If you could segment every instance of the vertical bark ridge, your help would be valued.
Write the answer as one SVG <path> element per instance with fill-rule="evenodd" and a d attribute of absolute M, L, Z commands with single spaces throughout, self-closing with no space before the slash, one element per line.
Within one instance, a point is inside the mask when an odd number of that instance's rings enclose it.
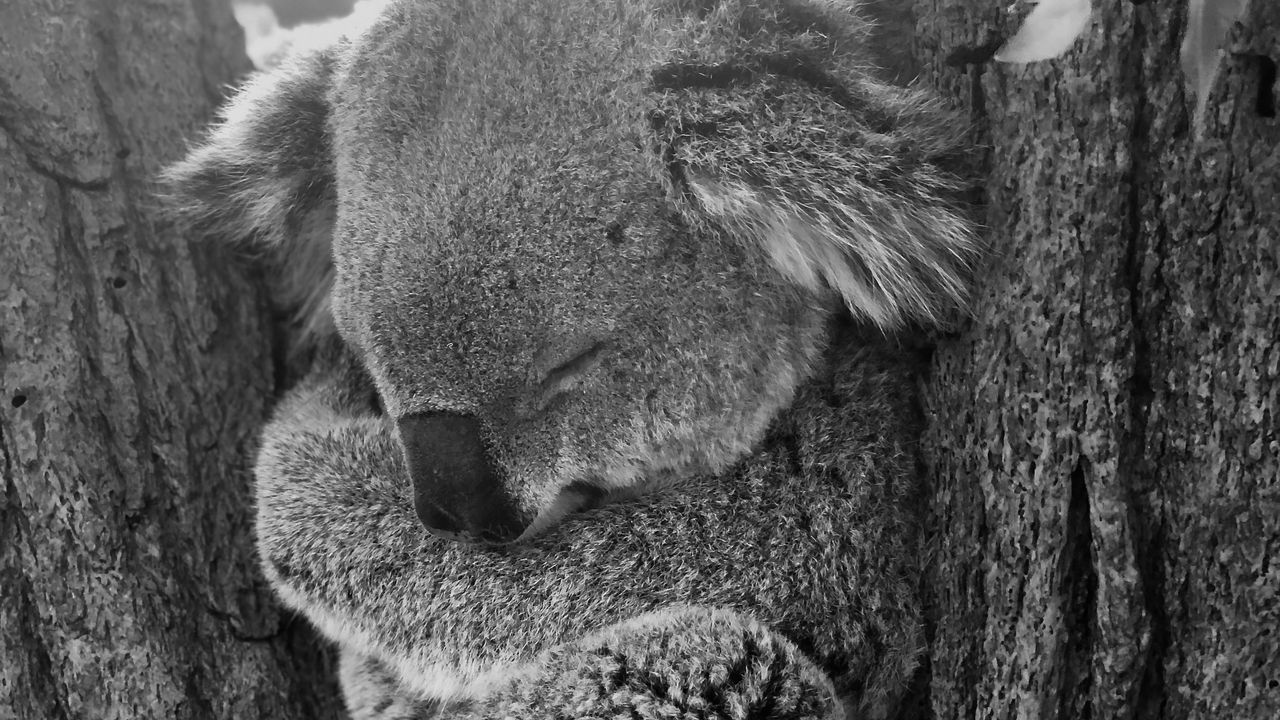
<path fill-rule="evenodd" d="M 925 395 L 931 426 L 924 438 L 938 555 L 931 577 L 940 606 L 932 660 L 934 710 L 938 717 L 1079 717 L 1156 718 L 1273 717 L 1280 713 L 1280 684 L 1268 679 L 1278 640 L 1258 630 L 1280 622 L 1280 576 L 1271 560 L 1280 532 L 1280 422 L 1279 296 L 1280 130 L 1266 100 L 1276 83 L 1259 58 L 1280 56 L 1280 7 L 1254 2 L 1226 40 L 1223 71 L 1210 94 L 1204 127 L 1195 134 L 1178 57 L 1187 12 L 1178 4 L 1094 4 L 1092 24 L 1063 58 L 1024 66 L 989 64 L 976 82 L 972 68 L 995 33 L 1007 36 L 1015 29 L 998 4 L 921 0 L 919 44 L 930 82 L 978 108 L 993 140 L 989 223 L 995 254 L 974 328 L 938 349 Z M 1081 570 L 1082 520 L 1088 520 L 1092 573 Z M 1081 656 L 1088 656 L 1088 678 L 1073 679 Z M 1055 586 L 1050 568 L 1067 568 Z"/>

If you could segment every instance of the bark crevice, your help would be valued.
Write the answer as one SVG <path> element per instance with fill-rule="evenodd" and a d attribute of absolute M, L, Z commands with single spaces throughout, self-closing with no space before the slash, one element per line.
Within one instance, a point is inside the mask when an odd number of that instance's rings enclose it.
<path fill-rule="evenodd" d="M 1098 583 L 1097 566 L 1094 550 L 1090 500 L 1084 459 L 1080 458 L 1070 476 L 1070 489 L 1060 575 L 1060 594 L 1063 604 L 1063 617 L 1067 646 L 1057 701 L 1058 717 L 1080 720 L 1091 720 L 1094 714 L 1091 700 L 1092 682 L 1091 667 L 1095 645 Z"/>

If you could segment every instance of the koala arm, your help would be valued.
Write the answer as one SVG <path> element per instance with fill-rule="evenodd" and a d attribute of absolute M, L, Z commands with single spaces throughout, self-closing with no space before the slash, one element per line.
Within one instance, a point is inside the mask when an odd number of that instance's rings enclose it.
<path fill-rule="evenodd" d="M 644 615 L 542 652 L 531 661 L 516 668 L 479 700 L 450 708 L 450 717 L 471 719 L 552 717 L 725 718 L 840 718 L 844 714 L 830 679 L 790 642 L 762 624 L 726 610 L 696 607 L 676 607 Z M 415 720 L 440 716 L 440 703 L 415 698 L 392 671 L 375 659 L 345 651 L 342 658 L 342 681 L 353 720 Z"/>
<path fill-rule="evenodd" d="M 610 505 L 576 516 L 531 541 L 503 551 L 480 550 L 435 538 L 423 530 L 414 514 L 410 486 L 390 422 L 369 412 L 372 392 L 354 360 L 344 355 L 316 372 L 287 398 L 266 431 L 257 469 L 259 545 L 265 571 L 286 602 L 304 613 L 347 651 L 378 659 L 401 679 L 408 693 L 437 698 L 507 697 L 511 702 L 529 702 L 546 688 L 538 674 L 558 677 L 601 670 L 601 647 L 660 647 L 678 637 L 686 648 L 701 649 L 729 668 L 733 638 L 761 637 L 762 625 L 782 636 L 767 640 L 794 673 L 788 681 L 811 687 L 814 670 L 782 637 L 788 638 L 830 676 L 837 691 L 864 705 L 897 694 L 912 672 L 922 641 L 909 583 L 894 553 L 875 546 L 876 529 L 898 522 L 892 511 L 870 506 L 835 473 L 792 473 L 782 459 L 758 458 L 735 477 L 704 478 L 637 503 Z M 702 632 L 663 631 L 657 616 L 674 629 L 701 616 Z M 713 631 L 736 621 L 751 630 Z M 715 608 L 732 609 L 741 615 L 715 616 Z M 688 616 L 668 614 L 678 607 L 690 608 Z M 626 624 L 648 615 L 650 624 Z"/>

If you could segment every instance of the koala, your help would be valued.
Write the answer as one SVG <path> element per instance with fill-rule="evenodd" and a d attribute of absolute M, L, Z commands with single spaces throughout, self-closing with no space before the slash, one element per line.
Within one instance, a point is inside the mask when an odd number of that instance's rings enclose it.
<path fill-rule="evenodd" d="M 264 432 L 256 468 L 257 538 L 264 571 L 279 595 L 339 645 L 343 691 L 352 717 L 888 717 L 904 696 L 924 646 L 915 544 L 913 363 L 896 332 L 942 321 L 963 309 L 977 243 L 966 205 L 964 126 L 924 93 L 879 82 L 865 53 L 867 25 L 853 3 L 833 0 L 394 0 L 251 79 L 230 101 L 207 138 L 166 174 L 170 202 L 192 233 L 247 245 L 275 271 L 278 302 L 296 311 L 299 343 L 313 358 L 307 376 L 286 394 Z"/>

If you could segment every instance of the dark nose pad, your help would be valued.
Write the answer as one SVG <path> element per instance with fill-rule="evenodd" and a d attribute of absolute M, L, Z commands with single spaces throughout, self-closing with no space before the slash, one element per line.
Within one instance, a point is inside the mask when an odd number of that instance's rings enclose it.
<path fill-rule="evenodd" d="M 399 419 L 398 426 L 405 459 L 414 487 L 415 508 L 422 523 L 434 534 L 452 540 L 493 544 L 511 542 L 528 526 L 504 487 L 486 451 L 477 418 L 465 415 L 444 412 L 408 415 Z"/>

